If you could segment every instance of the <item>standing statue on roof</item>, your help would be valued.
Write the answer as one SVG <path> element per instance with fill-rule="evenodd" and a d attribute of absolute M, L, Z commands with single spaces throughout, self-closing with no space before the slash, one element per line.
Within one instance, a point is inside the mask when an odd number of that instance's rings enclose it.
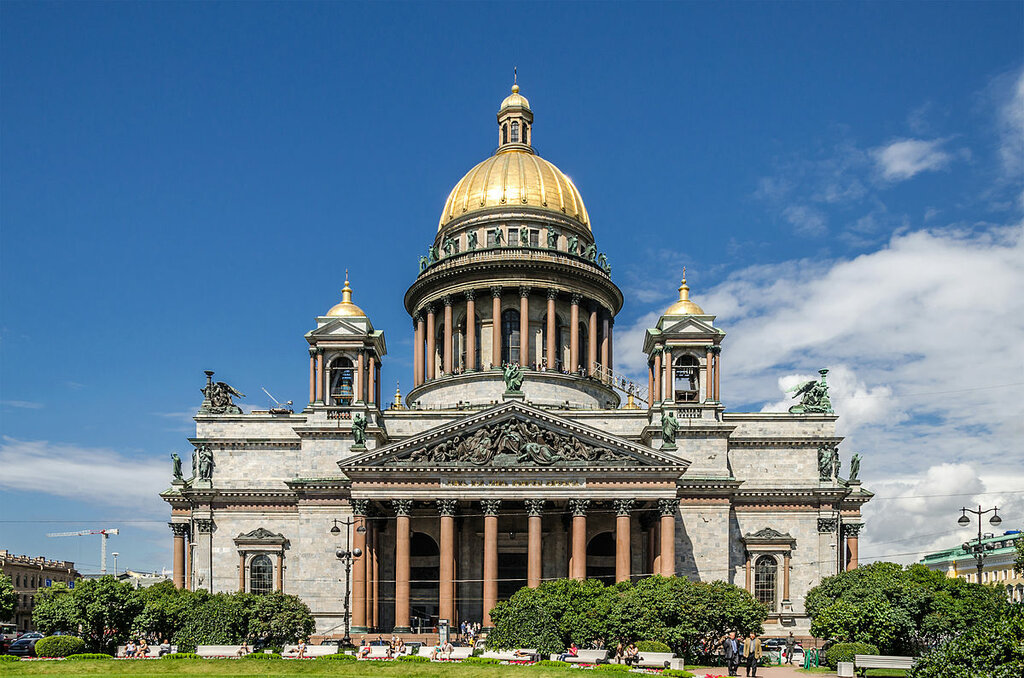
<path fill-rule="evenodd" d="M 365 447 L 367 421 L 364 415 L 357 412 L 352 418 L 352 429 L 354 444 L 354 446 L 361 447 Z"/>

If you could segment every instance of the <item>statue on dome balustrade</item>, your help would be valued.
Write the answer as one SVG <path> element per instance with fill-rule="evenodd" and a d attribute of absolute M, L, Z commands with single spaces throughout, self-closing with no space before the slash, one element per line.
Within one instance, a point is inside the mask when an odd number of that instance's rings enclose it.
<path fill-rule="evenodd" d="M 600 253 L 597 258 L 597 263 L 606 273 L 610 275 L 611 269 L 610 265 L 608 264 L 607 257 L 605 253 Z"/>
<path fill-rule="evenodd" d="M 506 386 L 507 392 L 520 392 L 524 377 L 522 369 L 518 363 L 510 363 L 505 366 L 503 370 L 503 377 Z"/>
<path fill-rule="evenodd" d="M 437 245 L 431 245 L 428 251 L 428 264 L 436 263 L 439 259 L 439 251 Z"/>
<path fill-rule="evenodd" d="M 525 227 L 521 227 L 519 230 L 519 247 L 528 247 L 530 244 L 530 236 L 529 229 Z"/>
<path fill-rule="evenodd" d="M 578 241 L 578 237 L 574 235 L 568 236 L 568 246 L 567 251 L 571 254 L 577 255 L 579 250 Z"/>
<path fill-rule="evenodd" d="M 419 258 L 419 269 L 421 273 L 426 270 L 429 265 L 429 260 L 427 256 L 421 255 Z"/>
<path fill-rule="evenodd" d="M 560 235 L 558 231 L 550 227 L 547 231 L 547 247 L 550 249 L 557 249 L 558 239 Z"/>
<path fill-rule="evenodd" d="M 596 244 L 591 243 L 585 250 L 584 254 L 585 258 L 593 262 L 597 260 L 597 251 Z"/>
<path fill-rule="evenodd" d="M 451 257 L 454 252 L 454 241 L 450 237 L 445 239 L 443 246 L 444 251 L 446 257 Z"/>
<path fill-rule="evenodd" d="M 478 245 L 478 235 L 476 231 L 472 229 L 467 235 L 467 250 L 476 250 Z"/>
<path fill-rule="evenodd" d="M 498 228 L 494 230 L 494 247 L 500 247 L 504 245 L 504 234 L 502 229 Z"/>

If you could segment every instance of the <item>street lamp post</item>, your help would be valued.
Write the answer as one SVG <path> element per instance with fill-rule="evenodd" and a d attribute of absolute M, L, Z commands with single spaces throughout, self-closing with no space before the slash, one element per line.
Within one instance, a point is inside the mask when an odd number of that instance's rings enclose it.
<path fill-rule="evenodd" d="M 116 579 L 118 571 L 117 566 L 117 559 L 119 554 L 118 552 L 114 552 L 112 553 L 114 565 L 114 575 Z"/>
<path fill-rule="evenodd" d="M 998 506 L 983 511 L 980 504 L 977 510 L 963 507 L 961 516 L 958 520 L 958 524 L 962 527 L 968 526 L 972 520 L 966 514 L 976 515 L 978 519 L 978 536 L 977 543 L 973 544 L 966 542 L 962 545 L 963 549 L 974 556 L 978 573 L 978 584 L 982 583 L 984 557 L 986 550 L 992 550 L 993 544 L 982 544 L 982 516 L 992 512 L 993 515 L 988 522 L 995 527 L 1000 525 L 1002 521 L 998 514 Z"/>
<path fill-rule="evenodd" d="M 352 647 L 350 632 L 350 592 L 352 560 L 362 556 L 362 550 L 358 548 L 347 548 L 351 542 L 351 527 L 357 523 L 349 519 L 342 520 L 334 519 L 334 524 L 330 531 L 333 536 L 337 537 L 341 532 L 339 525 L 345 525 L 345 548 L 336 549 L 336 557 L 344 562 L 345 568 L 345 593 L 344 600 L 345 622 L 345 632 L 341 643 L 343 647 Z M 359 525 L 355 530 L 361 534 L 366 532 L 365 526 Z"/>

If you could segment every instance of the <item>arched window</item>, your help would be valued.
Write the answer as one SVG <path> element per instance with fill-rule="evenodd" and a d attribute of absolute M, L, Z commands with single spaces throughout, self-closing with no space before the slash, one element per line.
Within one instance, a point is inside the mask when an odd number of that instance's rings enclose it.
<path fill-rule="evenodd" d="M 525 122 L 523 125 L 523 143 L 525 144 L 529 144 L 528 130 L 529 130 L 528 126 Z"/>
<path fill-rule="evenodd" d="M 519 143 L 519 123 L 516 121 L 511 121 L 511 143 Z"/>
<path fill-rule="evenodd" d="M 501 316 L 502 346 L 502 363 L 515 363 L 519 361 L 520 339 L 520 315 L 518 310 L 511 309 L 503 312 Z"/>
<path fill-rule="evenodd" d="M 502 124 L 502 143 L 504 144 L 508 143 L 508 128 L 507 124 Z"/>
<path fill-rule="evenodd" d="M 770 612 L 776 610 L 776 602 L 777 562 L 773 556 L 761 556 L 756 562 L 755 568 L 754 593 L 756 600 L 768 606 Z"/>
<path fill-rule="evenodd" d="M 348 406 L 352 404 L 354 389 L 354 373 L 352 359 L 341 357 L 332 362 L 330 380 L 331 385 L 330 392 L 331 404 L 335 406 Z"/>
<path fill-rule="evenodd" d="M 270 593 L 273 589 L 273 566 L 270 557 L 262 554 L 253 557 L 250 563 L 250 592 L 258 594 Z"/>
<path fill-rule="evenodd" d="M 691 355 L 683 355 L 674 360 L 675 380 L 676 389 L 674 398 L 676 402 L 697 402 L 699 394 L 699 381 L 700 367 L 699 360 Z"/>

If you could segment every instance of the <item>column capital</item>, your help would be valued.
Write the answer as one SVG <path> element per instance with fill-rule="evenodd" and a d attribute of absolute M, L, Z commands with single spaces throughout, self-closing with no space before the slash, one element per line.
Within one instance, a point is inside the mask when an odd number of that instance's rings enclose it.
<path fill-rule="evenodd" d="M 545 501 L 544 499 L 528 499 L 524 501 L 528 516 L 541 516 L 542 514 Z"/>
<path fill-rule="evenodd" d="M 715 355 L 721 354 L 721 346 L 716 344 L 712 344 L 707 347 L 707 351 Z"/>
<path fill-rule="evenodd" d="M 424 311 L 429 315 L 433 315 L 435 312 L 435 305 L 432 303 L 424 305 Z"/>
<path fill-rule="evenodd" d="M 661 516 L 675 516 L 679 508 L 679 499 L 673 498 L 663 498 L 658 500 L 658 508 Z"/>
<path fill-rule="evenodd" d="M 573 516 L 585 516 L 591 502 L 591 499 L 569 499 L 569 505 L 570 511 Z"/>
<path fill-rule="evenodd" d="M 464 298 L 468 301 L 473 301 L 475 298 L 475 290 L 466 290 L 464 293 Z"/>
<path fill-rule="evenodd" d="M 520 297 L 524 298 L 528 297 L 531 293 L 532 289 L 528 286 L 520 286 L 519 289 Z"/>
<path fill-rule="evenodd" d="M 551 300 L 556 300 L 559 295 L 559 290 L 550 287 L 547 291 L 547 298 Z"/>
<path fill-rule="evenodd" d="M 417 324 L 424 321 L 423 313 L 418 309 L 413 315 L 413 321 Z"/>
<path fill-rule="evenodd" d="M 441 516 L 455 516 L 457 512 L 458 499 L 437 499 L 436 502 L 438 511 Z"/>
<path fill-rule="evenodd" d="M 210 519 L 199 519 L 195 521 L 197 532 L 203 534 L 212 534 L 215 528 L 214 520 Z"/>
<path fill-rule="evenodd" d="M 570 298 L 571 304 L 578 306 L 583 299 L 583 295 L 577 293 L 573 293 Z"/>
<path fill-rule="evenodd" d="M 661 355 L 663 351 L 663 347 L 659 345 L 653 347 L 650 354 L 652 358 L 657 355 Z"/>
<path fill-rule="evenodd" d="M 446 295 L 442 297 L 442 302 L 445 307 L 450 307 L 453 305 L 453 301 L 450 295 Z"/>
<path fill-rule="evenodd" d="M 490 288 L 491 294 L 493 298 L 499 298 L 502 296 L 503 290 L 502 286 L 491 286 Z"/>
<path fill-rule="evenodd" d="M 353 515 L 366 517 L 369 505 L 369 500 L 365 499 L 350 499 L 350 505 L 352 509 Z"/>
<path fill-rule="evenodd" d="M 838 519 L 834 517 L 827 517 L 823 518 L 819 517 L 817 520 L 818 533 L 832 533 L 836 531 L 838 526 Z"/>
<path fill-rule="evenodd" d="M 309 349 L 309 353 L 311 357 L 314 357 L 319 355 L 324 351 L 320 348 L 316 347 L 310 347 Z"/>
<path fill-rule="evenodd" d="M 395 512 L 396 516 L 404 516 L 408 517 L 411 513 L 413 500 L 407 499 L 394 499 L 390 501 Z"/>
<path fill-rule="evenodd" d="M 485 516 L 497 516 L 500 508 L 501 503 L 501 499 L 484 499 L 480 500 L 481 510 Z"/>
<path fill-rule="evenodd" d="M 864 526 L 864 523 L 848 523 L 843 525 L 843 530 L 845 535 L 855 537 L 859 536 L 860 533 Z"/>
<path fill-rule="evenodd" d="M 627 499 L 617 499 L 613 501 L 617 517 L 618 516 L 629 516 L 631 513 L 635 505 L 635 500 L 630 498 Z"/>
<path fill-rule="evenodd" d="M 172 532 L 175 537 L 183 537 L 188 536 L 189 532 L 189 525 L 186 523 L 168 523 L 168 524 Z"/>
<path fill-rule="evenodd" d="M 615 323 L 615 318 L 609 313 L 608 319 L 609 327 L 613 327 Z"/>

